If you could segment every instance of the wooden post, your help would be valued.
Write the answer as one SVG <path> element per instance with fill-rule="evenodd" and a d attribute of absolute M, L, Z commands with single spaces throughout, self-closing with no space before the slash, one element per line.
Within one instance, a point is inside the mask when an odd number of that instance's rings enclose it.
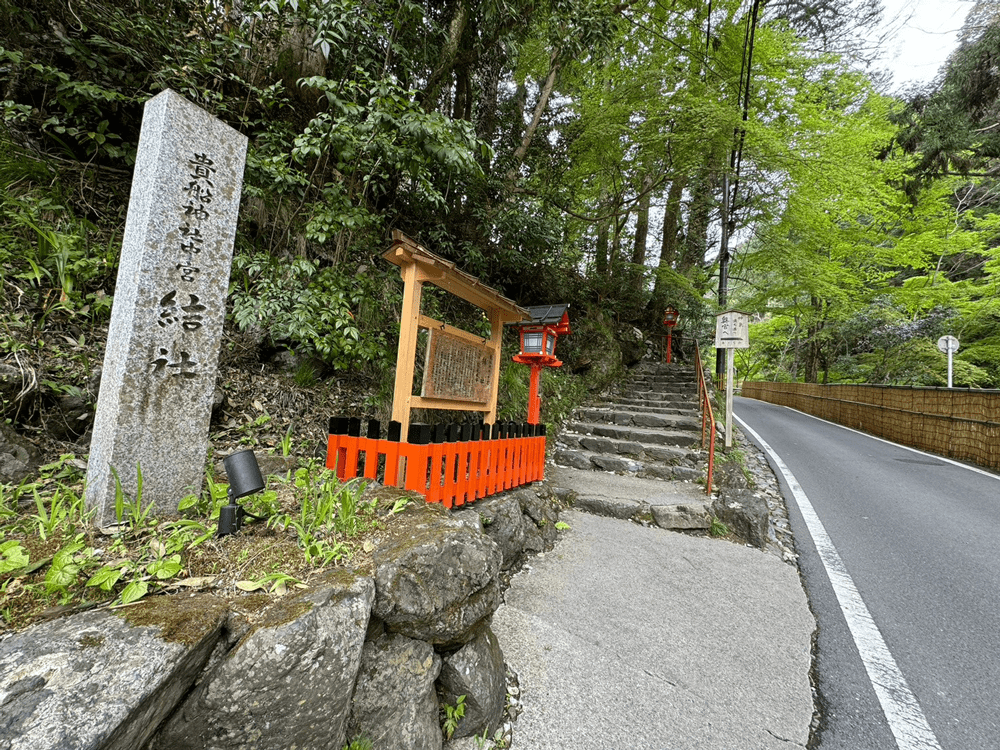
<path fill-rule="evenodd" d="M 496 421 L 498 405 L 498 387 L 500 375 L 502 346 L 503 322 L 498 310 L 494 309 L 489 311 L 489 318 L 491 329 L 491 344 L 494 348 L 493 376 L 492 381 L 494 385 L 491 398 L 484 419 L 487 423 L 492 424 Z"/>
<path fill-rule="evenodd" d="M 413 382 L 423 283 L 417 280 L 417 268 L 415 264 L 407 264 L 402 267 L 401 276 L 404 283 L 404 290 L 400 324 L 400 338 L 397 356 L 395 389 L 394 393 L 392 419 L 400 423 L 402 436 L 407 435 L 409 427 Z"/>
<path fill-rule="evenodd" d="M 532 364 L 530 368 L 529 393 L 528 406 L 528 423 L 535 425 L 539 423 L 540 419 L 540 378 L 541 366 Z"/>
<path fill-rule="evenodd" d="M 726 418 L 725 445 L 728 450 L 732 446 L 732 430 L 733 396 L 734 362 L 734 348 L 728 348 L 726 358 Z"/>

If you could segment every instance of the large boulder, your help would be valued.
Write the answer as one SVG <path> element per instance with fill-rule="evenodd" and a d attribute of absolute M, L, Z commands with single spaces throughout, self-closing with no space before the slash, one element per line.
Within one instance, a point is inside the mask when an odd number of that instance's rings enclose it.
<path fill-rule="evenodd" d="M 459 696 L 465 696 L 463 717 L 459 722 L 453 737 L 481 736 L 485 731 L 490 737 L 502 722 L 506 696 L 506 686 L 504 660 L 499 641 L 489 627 L 482 629 L 477 636 L 455 653 L 445 656 L 438 682 L 441 699 L 449 705 L 457 705 Z"/>
<path fill-rule="evenodd" d="M 545 548 L 551 548 L 559 533 L 555 526 L 559 519 L 557 508 L 549 497 L 529 488 L 524 488 L 513 493 L 519 504 L 523 514 L 530 520 L 539 531 L 545 543 Z"/>
<path fill-rule="evenodd" d="M 348 739 L 366 738 L 379 750 L 440 750 L 444 741 L 438 715 L 439 710 L 434 684 L 441 670 L 441 659 L 427 643 L 396 634 L 384 634 L 364 645 L 349 721 Z"/>
<path fill-rule="evenodd" d="M 652 515 L 656 524 L 661 528 L 673 530 L 700 530 L 709 529 L 711 525 L 711 520 L 708 510 L 708 502 L 702 503 L 674 504 L 670 505 L 652 505 Z"/>
<path fill-rule="evenodd" d="M 612 498 L 601 495 L 579 495 L 575 503 L 575 508 L 597 515 L 606 516 L 619 519 L 634 519 L 649 513 L 650 507 L 647 502 L 624 498 Z"/>
<path fill-rule="evenodd" d="M 132 750 L 143 747 L 157 726 L 169 714 L 198 677 L 219 638 L 229 609 L 224 601 L 208 596 L 183 597 L 173 596 L 147 600 L 120 612 L 94 611 L 40 624 L 0 642 L 0 747 L 9 750 Z"/>
<path fill-rule="evenodd" d="M 38 465 L 38 452 L 31 443 L 21 437 L 11 428 L 0 421 L 0 484 L 17 484 L 32 474 Z"/>
<path fill-rule="evenodd" d="M 448 517 L 446 510 L 435 505 L 423 505 L 407 510 L 397 523 L 392 538 L 381 542 L 374 552 L 376 595 L 374 613 L 384 621 L 387 630 L 446 647 L 464 644 L 473 636 L 477 625 L 496 610 L 500 602 L 499 572 L 503 555 L 496 543 L 465 521 Z"/>
<path fill-rule="evenodd" d="M 152 743 L 151 750 L 178 750 L 210 748 L 217 750 L 266 750 L 295 747 L 340 750 L 345 743 L 346 722 L 374 594 L 374 582 L 351 571 L 338 571 L 326 575 L 312 588 L 283 600 L 205 677 Z"/>
<path fill-rule="evenodd" d="M 732 532 L 748 543 L 759 548 L 765 548 L 769 537 L 770 515 L 766 501 L 749 489 L 731 489 L 720 491 L 719 495 L 712 505 L 712 513 L 730 528 Z"/>
<path fill-rule="evenodd" d="M 627 367 L 632 367 L 638 364 L 642 360 L 646 353 L 646 342 L 644 333 L 639 329 L 633 326 L 622 326 L 618 333 L 618 339 L 621 350 L 622 363 Z"/>
<path fill-rule="evenodd" d="M 525 539 L 525 521 L 519 502 L 507 492 L 477 502 L 475 506 L 481 517 L 484 533 L 495 542 L 501 551 L 502 559 L 502 570 L 509 570 L 515 566 L 523 555 Z"/>

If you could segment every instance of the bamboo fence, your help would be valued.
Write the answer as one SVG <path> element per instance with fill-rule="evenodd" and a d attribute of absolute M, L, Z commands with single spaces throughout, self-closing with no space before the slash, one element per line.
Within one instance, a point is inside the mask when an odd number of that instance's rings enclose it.
<path fill-rule="evenodd" d="M 956 459 L 970 461 L 986 468 L 1000 469 L 1000 391 L 894 386 L 856 385 L 823 385 L 794 383 L 746 382 L 741 389 L 743 396 L 785 406 L 895 442 Z"/>

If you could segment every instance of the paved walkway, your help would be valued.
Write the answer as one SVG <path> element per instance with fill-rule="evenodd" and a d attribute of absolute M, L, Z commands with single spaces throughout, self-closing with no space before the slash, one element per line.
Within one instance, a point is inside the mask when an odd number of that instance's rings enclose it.
<path fill-rule="evenodd" d="M 806 745 L 813 708 L 809 679 L 811 638 L 815 625 L 796 569 L 773 555 L 720 540 L 695 537 L 571 510 L 561 516 L 570 526 L 551 553 L 535 558 L 515 577 L 492 623 L 509 665 L 519 676 L 523 712 L 514 727 L 513 750 L 785 750 Z"/>

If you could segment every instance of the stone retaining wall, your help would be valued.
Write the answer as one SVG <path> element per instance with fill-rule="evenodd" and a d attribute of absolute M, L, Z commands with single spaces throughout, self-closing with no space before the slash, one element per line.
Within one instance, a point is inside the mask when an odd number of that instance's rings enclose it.
<path fill-rule="evenodd" d="M 302 593 L 279 600 L 252 626 L 223 599 L 207 594 L 156 597 L 117 611 L 96 610 L 40 624 L 0 642 L 0 747 L 4 750 L 136 750 L 326 748 L 337 750 L 359 735 L 369 738 L 379 750 L 443 748 L 439 708 L 465 694 L 466 711 L 454 736 L 492 735 L 502 721 L 506 692 L 503 656 L 489 623 L 500 602 L 501 580 L 529 554 L 551 548 L 556 536 L 557 508 L 543 483 L 497 495 L 453 513 L 438 505 L 412 505 L 398 519 L 391 538 L 376 546 L 373 578 L 348 570 L 331 571 Z"/>

